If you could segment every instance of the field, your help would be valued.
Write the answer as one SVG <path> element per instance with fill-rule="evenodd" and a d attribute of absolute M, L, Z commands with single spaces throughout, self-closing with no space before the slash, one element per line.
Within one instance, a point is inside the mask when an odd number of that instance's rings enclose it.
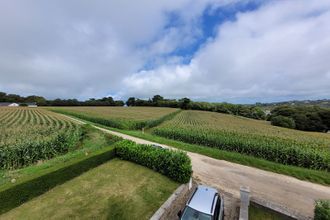
<path fill-rule="evenodd" d="M 0 108 L 0 169 L 12 169 L 22 167 L 39 161 L 48 159 L 60 154 L 68 152 L 79 140 L 82 133 L 81 127 L 66 118 L 54 113 L 42 109 L 20 108 Z"/>
<path fill-rule="evenodd" d="M 172 181 L 166 177 L 144 167 L 125 161 L 114 159 L 83 174 L 82 175 L 54 188 L 48 192 L 0 216 L 0 219 L 92 219 L 149 219 L 153 214 L 178 186 L 179 184 Z"/>
<path fill-rule="evenodd" d="M 160 136 L 189 143 L 218 148 L 224 150 L 236 152 L 261 158 L 280 163 L 285 164 L 314 169 L 329 170 L 329 157 L 330 134 L 305 132 L 288 129 L 272 126 L 267 122 L 250 119 L 217 113 L 197 111 L 183 111 L 170 120 L 153 129 L 153 133 Z"/>
<path fill-rule="evenodd" d="M 63 113 L 83 119 L 108 126 L 116 128 L 125 129 L 140 129 L 144 127 L 153 127 L 159 124 L 165 120 L 174 116 L 178 110 L 174 108 L 146 107 L 81 107 L 52 107 L 47 109 L 49 109 L 56 112 Z"/>

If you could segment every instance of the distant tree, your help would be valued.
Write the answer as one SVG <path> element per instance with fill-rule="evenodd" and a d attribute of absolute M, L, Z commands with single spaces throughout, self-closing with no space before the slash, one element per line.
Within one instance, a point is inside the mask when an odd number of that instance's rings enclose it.
<path fill-rule="evenodd" d="M 271 119 L 271 123 L 272 125 L 284 127 L 289 128 L 295 128 L 295 121 L 291 118 L 284 116 L 276 116 Z"/>
<path fill-rule="evenodd" d="M 126 105 L 129 106 L 134 106 L 135 104 L 135 100 L 136 102 L 135 97 L 129 97 L 127 101 L 126 100 Z"/>
<path fill-rule="evenodd" d="M 191 100 L 188 98 L 183 98 L 179 100 L 181 110 L 182 109 L 191 109 Z"/>
<path fill-rule="evenodd" d="M 7 94 L 3 92 L 0 92 L 0 102 L 5 102 L 6 100 L 6 96 Z"/>
<path fill-rule="evenodd" d="M 152 101 L 155 105 L 156 104 L 161 101 L 165 100 L 164 99 L 163 97 L 159 95 L 155 95 L 152 99 Z"/>

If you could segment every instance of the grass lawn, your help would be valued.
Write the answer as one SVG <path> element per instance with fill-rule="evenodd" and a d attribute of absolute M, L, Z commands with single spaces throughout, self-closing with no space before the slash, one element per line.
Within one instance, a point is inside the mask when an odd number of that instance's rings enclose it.
<path fill-rule="evenodd" d="M 252 204 L 249 207 L 249 219 L 252 220 L 293 220 L 293 219 L 282 215 L 271 210 L 266 209 Z"/>
<path fill-rule="evenodd" d="M 48 192 L 0 216 L 0 219 L 66 219 L 70 218 L 81 219 L 149 219 L 154 213 L 179 185 L 179 184 L 149 169 L 133 163 L 116 159 L 112 160 L 89 171 L 65 183 L 54 188 Z"/>

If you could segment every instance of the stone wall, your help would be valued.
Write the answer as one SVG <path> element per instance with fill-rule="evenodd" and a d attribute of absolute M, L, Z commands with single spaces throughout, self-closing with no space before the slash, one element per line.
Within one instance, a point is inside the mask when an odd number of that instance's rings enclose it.
<path fill-rule="evenodd" d="M 189 184 L 183 184 L 177 188 L 177 189 L 169 198 L 156 212 L 150 219 L 151 220 L 158 220 L 179 219 L 178 215 L 177 217 L 178 212 L 184 208 L 186 203 L 194 191 L 197 186 L 196 182 L 191 184 L 191 189 L 189 189 Z"/>

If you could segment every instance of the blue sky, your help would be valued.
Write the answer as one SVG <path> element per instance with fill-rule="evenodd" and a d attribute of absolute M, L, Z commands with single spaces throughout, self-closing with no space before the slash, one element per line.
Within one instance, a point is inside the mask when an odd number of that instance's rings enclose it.
<path fill-rule="evenodd" d="M 297 0 L 278 1 L 244 0 L 162 0 L 158 1 L 142 0 L 137 2 L 100 0 L 95 2 L 67 1 L 61 0 L 51 3 L 40 0 L 34 0 L 28 3 L 13 0 L 0 2 L 0 91 L 25 95 L 37 94 L 50 98 L 73 98 L 84 99 L 109 95 L 124 99 L 130 96 L 145 98 L 158 94 L 171 98 L 189 97 L 195 100 L 212 101 L 224 101 L 238 103 L 251 103 L 259 101 L 280 101 L 290 99 L 330 98 L 330 65 L 328 61 L 330 54 L 330 4 L 328 0 L 313 1 Z"/>

